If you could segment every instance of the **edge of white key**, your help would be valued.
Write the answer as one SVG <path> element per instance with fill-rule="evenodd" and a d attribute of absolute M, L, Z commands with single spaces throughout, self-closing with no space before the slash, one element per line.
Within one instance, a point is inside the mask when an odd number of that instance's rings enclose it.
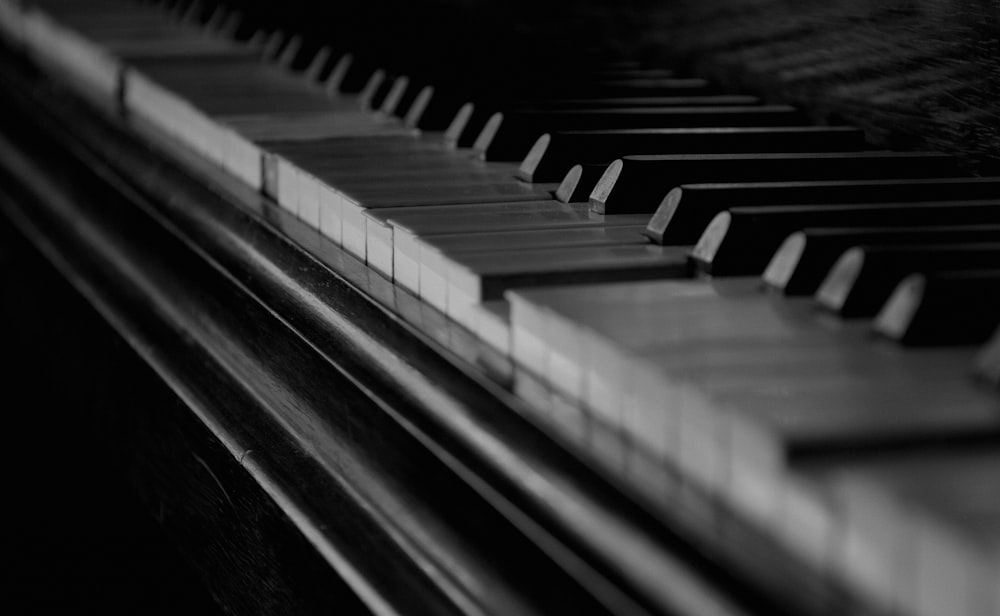
<path fill-rule="evenodd" d="M 543 375 L 547 363 L 546 326 L 550 312 L 542 306 L 532 300 L 530 296 L 516 290 L 509 290 L 503 295 L 510 305 L 511 355 L 516 363 L 537 375 Z"/>
<path fill-rule="evenodd" d="M 223 135 L 225 141 L 223 163 L 223 168 L 255 190 L 261 190 L 263 186 L 263 154 L 256 144 L 247 139 L 236 131 L 226 128 Z"/>
<path fill-rule="evenodd" d="M 628 373 L 622 382 L 621 391 L 616 393 L 620 402 L 612 408 L 611 413 L 603 409 L 591 407 L 593 413 L 607 416 L 617 413 L 624 434 L 659 461 L 676 465 L 679 458 L 679 420 L 671 408 L 665 407 L 659 399 L 647 397 L 656 390 L 656 385 L 662 377 L 657 371 L 641 366 Z"/>
<path fill-rule="evenodd" d="M 755 520 L 763 526 L 780 517 L 781 491 L 785 481 L 784 471 L 785 461 L 781 445 L 773 433 L 755 422 L 747 420 L 737 413 L 730 413 L 726 420 L 727 437 L 724 446 L 728 452 L 727 493 L 732 504 L 748 519 Z"/>
<path fill-rule="evenodd" d="M 833 573 L 859 591 L 876 606 L 888 610 L 895 601 L 895 596 L 900 585 L 909 585 L 901 579 L 895 565 L 900 559 L 912 533 L 912 529 L 905 523 L 894 505 L 884 494 L 868 485 L 852 481 L 835 480 L 829 484 L 841 515 L 840 539 L 832 556 L 831 567 Z"/>
<path fill-rule="evenodd" d="M 571 400 L 582 401 L 584 389 L 584 367 L 587 363 L 588 353 L 581 328 L 570 319 L 560 318 L 556 315 L 549 319 L 546 337 L 548 349 L 545 374 L 553 388 Z M 618 427 L 618 423 L 614 422 L 614 427 Z"/>
<path fill-rule="evenodd" d="M 490 300 L 477 306 L 478 313 L 477 326 L 475 332 L 479 338 L 505 356 L 510 356 L 511 347 L 510 307 L 507 301 L 501 300 Z"/>
<path fill-rule="evenodd" d="M 650 383 L 661 378 L 641 365 L 631 366 L 630 361 L 613 342 L 588 329 L 579 328 L 578 335 L 584 350 L 578 357 L 583 380 L 582 401 L 596 415 L 602 418 L 607 424 L 625 427 L 626 398 L 630 395 L 631 409 L 637 426 L 642 425 L 640 418 L 646 418 L 645 406 L 656 403 L 653 399 L 642 395 L 656 389 Z M 556 315 L 549 321 L 562 321 L 566 318 Z M 650 435 L 637 435 L 640 442 Z"/>
<path fill-rule="evenodd" d="M 473 331 L 477 328 L 475 307 L 481 302 L 482 294 L 481 278 L 458 261 L 445 255 L 446 263 L 446 283 L 447 287 L 446 306 L 446 312 L 452 319 Z"/>
<path fill-rule="evenodd" d="M 365 263 L 367 259 L 366 244 L 366 223 L 368 219 L 365 215 L 365 209 L 346 195 L 342 195 L 341 204 L 342 247 Z"/>
<path fill-rule="evenodd" d="M 411 233 L 402 232 L 393 225 L 391 221 L 388 221 L 392 234 L 393 277 L 396 283 L 419 297 L 421 293 L 421 256 L 427 246 Z"/>
<path fill-rule="evenodd" d="M 298 175 L 299 184 L 298 187 L 298 207 L 297 214 L 300 219 L 314 229 L 319 230 L 320 226 L 320 182 L 312 175 L 300 169 Z"/>
<path fill-rule="evenodd" d="M 277 201 L 279 206 L 298 216 L 298 207 L 299 173 L 298 167 L 280 155 L 273 158 L 276 168 L 276 193 L 274 197 Z"/>
<path fill-rule="evenodd" d="M 343 199 L 341 194 L 326 183 L 317 182 L 319 194 L 319 232 L 339 246 L 343 244 L 342 233 L 342 215 L 341 215 Z"/>
<path fill-rule="evenodd" d="M 447 312 L 447 298 L 448 288 L 447 273 L 448 261 L 444 253 L 429 245 L 425 243 L 418 245 L 419 255 L 419 298 L 443 312 Z M 397 229 L 395 241 L 399 245 L 401 239 L 407 236 L 414 239 L 412 235 L 401 233 Z"/>
<path fill-rule="evenodd" d="M 396 280 L 394 265 L 393 226 L 387 222 L 375 219 L 366 215 L 365 228 L 366 258 L 368 265 L 385 275 L 390 279 Z"/>
<path fill-rule="evenodd" d="M 827 570 L 833 557 L 835 541 L 838 537 L 839 524 L 833 514 L 834 504 L 833 498 L 817 485 L 786 474 L 782 480 L 780 500 L 780 511 L 772 523 L 772 530 L 786 546 L 815 567 L 823 571 Z"/>

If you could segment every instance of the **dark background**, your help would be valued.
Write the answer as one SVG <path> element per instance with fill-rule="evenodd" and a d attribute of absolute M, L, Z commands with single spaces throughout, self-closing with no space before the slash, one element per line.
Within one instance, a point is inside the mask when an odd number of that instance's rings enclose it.
<path fill-rule="evenodd" d="M 221 614 L 210 596 L 137 495 L 124 448 L 116 439 L 122 432 L 112 418 L 141 385 L 131 374 L 120 373 L 121 379 L 95 378 L 80 367 L 88 365 L 116 366 L 108 350 L 120 357 L 132 353 L 121 339 L 115 339 L 108 329 L 95 326 L 97 316 L 39 255 L 26 246 L 0 213 L 0 321 L 3 325 L 2 414 L 3 519 L 0 534 L 3 557 L 1 612 L 14 615 L 29 614 L 176 615 Z"/>

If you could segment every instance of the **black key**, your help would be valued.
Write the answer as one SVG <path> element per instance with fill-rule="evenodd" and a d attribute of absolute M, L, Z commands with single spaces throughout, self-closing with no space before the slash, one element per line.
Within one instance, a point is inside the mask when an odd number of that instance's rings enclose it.
<path fill-rule="evenodd" d="M 404 124 L 411 127 L 426 131 L 443 131 L 448 128 L 465 101 L 437 90 L 432 86 L 426 86 L 415 98 L 404 119 Z"/>
<path fill-rule="evenodd" d="M 1000 242 L 1000 225 L 977 225 L 973 226 L 864 228 L 822 228 L 806 229 L 792 234 L 782 243 L 762 275 L 765 284 L 789 296 L 810 295 L 815 292 L 837 259 L 849 248 L 862 245 L 964 244 L 972 243 Z"/>
<path fill-rule="evenodd" d="M 387 77 L 385 71 L 381 69 L 377 69 L 371 73 L 364 86 L 358 94 L 357 100 L 360 108 L 367 111 L 373 108 L 376 95 L 385 84 Z"/>
<path fill-rule="evenodd" d="M 654 242 L 666 245 L 681 245 L 694 243 L 714 216 L 730 207 L 819 204 L 897 202 L 1000 198 L 1000 177 L 962 178 L 951 177 L 926 179 L 850 180 L 740 183 L 686 184 L 673 188 L 664 198 L 649 224 L 647 234 Z"/>
<path fill-rule="evenodd" d="M 303 41 L 301 36 L 296 35 L 290 37 L 277 59 L 278 63 L 290 71 L 293 70 L 293 66 L 302 52 Z"/>
<path fill-rule="evenodd" d="M 873 331 L 908 346 L 956 345 L 980 344 L 988 340 L 1000 321 L 1000 270 L 979 271 L 949 271 L 909 275 L 900 282 L 874 320 Z"/>
<path fill-rule="evenodd" d="M 393 114 L 405 122 L 414 106 L 420 102 L 421 108 L 417 116 L 422 115 L 433 93 L 433 88 L 424 81 L 417 79 L 410 79 L 408 86 L 401 96 L 399 101 L 394 110 Z M 421 97 L 427 97 L 422 100 Z"/>
<path fill-rule="evenodd" d="M 471 103 L 465 103 L 459 109 L 447 127 L 443 140 L 444 146 L 452 149 L 472 147 L 484 127 L 494 112 L 489 108 Z"/>
<path fill-rule="evenodd" d="M 700 78 L 651 78 L 641 79 L 619 78 L 609 78 L 590 81 L 586 79 L 561 86 L 559 90 L 559 96 L 572 97 L 594 96 L 607 98 L 614 97 L 641 97 L 710 95 L 718 91 L 705 80 Z"/>
<path fill-rule="evenodd" d="M 557 182 L 572 165 L 580 163 L 609 163 L 620 156 L 644 154 L 691 154 L 714 153 L 855 151 L 863 149 L 865 144 L 864 131 L 851 127 L 818 127 L 783 126 L 779 127 L 744 127 L 562 131 L 543 134 L 535 143 L 522 162 L 518 172 L 518 178 L 531 182 Z"/>
<path fill-rule="evenodd" d="M 1000 200 L 879 204 L 846 204 L 734 208 L 718 214 L 708 226 L 693 250 L 692 257 L 700 271 L 716 276 L 760 275 L 784 239 L 793 232 L 812 227 L 898 227 L 901 222 L 915 226 L 985 224 L 1000 224 Z"/>
<path fill-rule="evenodd" d="M 449 123 L 445 138 L 446 145 L 453 148 L 467 148 L 473 146 L 491 117 L 500 109 L 545 111 L 564 110 L 588 110 L 618 108 L 614 105 L 600 105 L 598 101 L 612 101 L 625 96 L 623 108 L 678 107 L 684 99 L 692 101 L 689 106 L 713 105 L 710 103 L 701 103 L 696 101 L 716 99 L 704 80 L 696 79 L 648 81 L 638 81 L 633 88 L 626 87 L 623 80 L 614 80 L 602 86 L 600 81 L 585 79 L 575 83 L 576 96 L 569 99 L 559 99 L 543 96 L 533 100 L 510 101 L 506 103 L 494 100 L 471 103 L 469 112 L 459 123 Z M 731 97 L 721 97 L 720 106 L 759 105 L 760 100 L 755 97 Z M 521 161 L 531 142 L 520 155 L 509 160 Z M 560 97 L 573 94 L 562 88 L 559 92 Z M 532 140 L 547 130 L 542 128 L 533 136 Z M 661 104 L 660 99 L 670 101 Z M 619 94 L 618 98 L 607 98 Z M 559 100 L 570 101 L 561 104 Z M 644 105 L 640 101 L 650 101 Z"/>
<path fill-rule="evenodd" d="M 605 80 L 624 80 L 628 79 L 632 80 L 655 79 L 674 79 L 678 77 L 673 70 L 667 69 L 658 69 L 634 67 L 626 68 L 607 67 L 595 71 L 595 77 Z"/>
<path fill-rule="evenodd" d="M 653 213 L 670 190 L 683 184 L 717 182 L 776 181 L 932 177 L 956 177 L 964 175 L 953 157 L 936 153 L 904 153 L 876 151 L 857 153 L 779 154 L 720 154 L 645 156 L 627 156 L 613 162 L 591 197 L 591 206 L 598 213 Z"/>
<path fill-rule="evenodd" d="M 974 373 L 977 378 L 995 387 L 1000 386 L 1000 330 L 998 330 L 977 354 L 975 360 L 975 369 Z"/>
<path fill-rule="evenodd" d="M 362 92 L 372 77 L 376 69 L 373 65 L 350 54 L 348 54 L 339 61 L 329 79 L 333 80 L 330 86 L 335 88 L 337 93 L 350 94 L 358 94 Z"/>
<path fill-rule="evenodd" d="M 391 90 L 397 78 L 388 74 L 385 70 L 378 69 L 372 76 L 368 83 L 358 96 L 358 101 L 362 110 L 369 111 L 378 110 Z"/>
<path fill-rule="evenodd" d="M 268 35 L 265 41 L 261 56 L 264 61 L 272 61 L 277 57 L 288 38 L 286 34 L 281 30 L 275 30 Z"/>
<path fill-rule="evenodd" d="M 582 165 L 576 165 L 569 170 L 554 194 L 557 200 L 564 203 L 579 202 L 587 202 L 590 194 L 604 173 L 606 166 L 598 164 L 586 164 Z"/>
<path fill-rule="evenodd" d="M 888 246 L 862 246 L 849 249 L 837 261 L 814 296 L 819 305 L 846 318 L 869 317 L 876 314 L 902 279 L 911 273 L 925 273 L 954 270 L 959 271 L 991 270 L 1000 269 L 1000 243 L 962 245 Z"/>
<path fill-rule="evenodd" d="M 412 99 L 408 103 L 405 111 L 398 116 L 407 127 L 417 128 L 421 118 L 427 111 L 434 96 L 434 87 L 425 84 L 415 91 Z M 457 111 L 458 107 L 457 104 L 451 111 L 451 115 L 446 119 L 442 118 L 440 128 L 446 128 L 451 119 Z"/>
<path fill-rule="evenodd" d="M 794 107 L 782 105 L 767 106 L 618 108 L 577 110 L 517 110 L 496 114 L 490 118 L 473 145 L 473 151 L 485 160 L 508 161 L 521 161 L 542 133 L 560 130 L 581 130 L 649 128 L 729 127 L 734 126 L 787 126 L 804 124 L 806 119 Z"/>
<path fill-rule="evenodd" d="M 702 96 L 673 96 L 651 97 L 613 98 L 555 98 L 521 103 L 514 107 L 541 109 L 588 109 L 611 108 L 650 107 L 677 106 L 746 106 L 762 104 L 761 100 L 754 96 L 742 95 L 704 95 Z"/>
<path fill-rule="evenodd" d="M 405 95 L 408 90 L 410 90 L 411 82 L 410 78 L 406 76 L 400 76 L 394 80 L 379 107 L 380 112 L 387 115 L 402 115 L 398 111 Z M 412 97 L 408 100 L 412 103 Z"/>

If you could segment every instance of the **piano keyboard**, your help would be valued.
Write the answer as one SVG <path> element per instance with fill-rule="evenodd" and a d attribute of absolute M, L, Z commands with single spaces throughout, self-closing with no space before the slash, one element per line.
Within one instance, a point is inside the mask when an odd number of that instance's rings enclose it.
<path fill-rule="evenodd" d="M 987 342 L 1000 320 L 1000 178 L 969 176 L 955 159 L 938 153 L 873 151 L 855 127 L 811 125 L 797 108 L 717 91 L 702 79 L 608 63 L 576 76 L 573 87 L 481 105 L 481 84 L 469 85 L 468 102 L 420 76 L 381 70 L 331 47 L 306 50 L 303 39 L 276 31 L 235 39 L 242 17 L 219 6 L 207 13 L 194 4 L 182 23 L 151 7 L 115 0 L 14 2 L 0 0 L 0 29 L 8 43 L 104 108 L 128 117 L 140 132 L 178 144 L 247 185 L 409 294 L 473 333 L 486 345 L 513 362 L 513 389 L 541 415 L 569 414 L 549 425 L 565 439 L 598 451 L 613 472 L 634 482 L 642 473 L 639 452 L 670 468 L 768 532 L 804 563 L 845 584 L 878 612 L 917 614 L 1000 614 L 1000 498 L 997 492 L 1000 403 L 994 391 L 973 382 L 970 371 L 993 383 L 1000 380 L 1000 340 Z M 666 504 L 682 498 L 647 484 L 644 490 Z"/>

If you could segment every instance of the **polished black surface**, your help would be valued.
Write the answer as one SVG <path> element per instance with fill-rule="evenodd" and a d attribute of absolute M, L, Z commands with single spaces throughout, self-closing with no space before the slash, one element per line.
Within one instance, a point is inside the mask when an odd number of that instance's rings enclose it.
<path fill-rule="evenodd" d="M 159 523 L 174 519 L 177 511 L 157 507 L 138 498 L 129 464 L 130 454 L 121 421 L 137 403 L 152 407 L 172 400 L 126 346 L 87 304 L 2 216 L 0 219 L 0 318 L 8 325 L 4 330 L 5 368 L 3 374 L 6 437 L 0 461 L 8 471 L 5 483 L 6 518 L 0 538 L 5 550 L 5 596 L 2 602 L 5 613 L 28 615 L 62 613 L 116 615 L 222 614 L 220 609 L 177 545 Z M 11 197 L 0 193 L 0 202 Z"/>

